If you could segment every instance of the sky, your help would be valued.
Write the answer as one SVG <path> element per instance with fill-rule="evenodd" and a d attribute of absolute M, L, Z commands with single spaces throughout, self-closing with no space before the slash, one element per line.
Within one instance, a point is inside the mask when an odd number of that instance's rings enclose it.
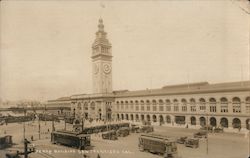
<path fill-rule="evenodd" d="M 0 84 L 1 99 L 17 100 L 24 99 L 46 100 L 76 94 L 92 93 L 92 79 L 91 46 L 94 40 L 99 18 L 103 19 L 108 38 L 112 45 L 113 61 L 113 90 L 119 90 L 123 89 L 136 90 L 151 88 L 160 88 L 167 85 L 206 81 L 210 83 L 231 82 L 245 80 L 249 80 L 249 15 L 237 6 L 236 2 L 223 0 L 213 1 L 197 1 L 193 0 L 179 1 L 92 1 L 2 1 L 0 15 L 1 21 Z"/>

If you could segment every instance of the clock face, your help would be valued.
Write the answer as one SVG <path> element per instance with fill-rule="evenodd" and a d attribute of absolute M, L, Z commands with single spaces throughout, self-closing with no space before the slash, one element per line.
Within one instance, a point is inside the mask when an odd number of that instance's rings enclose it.
<path fill-rule="evenodd" d="M 97 64 L 94 64 L 94 72 L 96 75 L 99 71 L 99 68 Z"/>
<path fill-rule="evenodd" d="M 111 71 L 111 65 L 106 63 L 103 65 L 103 69 L 104 73 L 110 73 Z"/>

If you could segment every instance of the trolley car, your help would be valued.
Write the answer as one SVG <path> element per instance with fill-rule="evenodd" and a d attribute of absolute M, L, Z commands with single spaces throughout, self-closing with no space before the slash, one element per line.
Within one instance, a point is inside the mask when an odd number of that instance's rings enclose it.
<path fill-rule="evenodd" d="M 62 131 L 53 131 L 51 134 L 51 142 L 54 144 L 59 144 L 71 147 L 77 148 L 81 150 L 85 149 L 90 146 L 90 135 L 84 134 L 82 134 L 75 132 L 60 130 Z"/>
<path fill-rule="evenodd" d="M 12 136 L 10 135 L 6 135 L 4 136 L 0 136 L 0 149 L 6 148 L 12 146 L 13 142 L 12 141 Z"/>
<path fill-rule="evenodd" d="M 147 134 L 142 134 L 139 138 L 139 145 L 138 145 L 140 150 L 143 151 L 148 151 L 152 153 L 155 153 L 162 154 L 164 158 L 172 158 L 177 157 L 177 148 L 175 140 L 172 139 L 168 137 L 159 135 Z"/>

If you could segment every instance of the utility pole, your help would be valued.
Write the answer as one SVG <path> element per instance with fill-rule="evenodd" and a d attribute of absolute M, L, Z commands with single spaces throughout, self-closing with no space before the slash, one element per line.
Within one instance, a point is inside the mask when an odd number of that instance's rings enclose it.
<path fill-rule="evenodd" d="M 25 125 L 26 113 L 24 105 L 23 106 L 24 114 L 23 127 L 23 140 L 25 140 Z"/>
<path fill-rule="evenodd" d="M 46 126 L 46 105 L 44 105 L 45 107 L 44 112 L 45 124 Z"/>
<path fill-rule="evenodd" d="M 206 124 L 207 128 L 206 126 L 207 135 L 206 138 L 207 136 L 206 141 L 206 152 L 208 156 L 208 115 L 207 110 L 205 110 L 206 112 Z"/>
<path fill-rule="evenodd" d="M 39 137 L 39 141 L 41 138 L 41 129 L 40 122 L 40 118 L 38 116 L 38 127 Z"/>
<path fill-rule="evenodd" d="M 54 120 L 54 114 L 52 114 L 52 132 L 55 131 Z"/>
<path fill-rule="evenodd" d="M 64 130 L 66 130 L 66 116 L 64 116 Z"/>

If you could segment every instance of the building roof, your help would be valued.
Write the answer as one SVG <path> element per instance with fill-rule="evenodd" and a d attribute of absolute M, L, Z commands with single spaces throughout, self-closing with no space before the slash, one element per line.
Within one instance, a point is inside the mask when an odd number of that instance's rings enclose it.
<path fill-rule="evenodd" d="M 240 82 L 232 82 L 222 83 L 210 84 L 207 82 L 202 82 L 186 84 L 170 85 L 157 89 L 148 89 L 144 90 L 128 91 L 119 91 L 119 93 L 115 93 L 115 97 L 129 97 L 157 95 L 170 95 L 183 94 L 202 93 L 213 93 L 218 92 L 237 91 L 250 91 L 250 81 L 244 81 Z"/>
<path fill-rule="evenodd" d="M 135 97 L 165 95 L 173 95 L 188 94 L 209 93 L 225 92 L 242 91 L 249 91 L 250 93 L 250 81 L 243 81 L 239 82 L 232 82 L 220 83 L 210 84 L 207 82 L 201 82 L 185 84 L 169 85 L 163 86 L 162 88 L 154 89 L 148 89 L 131 91 L 127 90 L 116 90 L 112 92 L 114 93 L 94 94 L 79 94 L 73 95 L 69 97 L 62 97 L 55 100 L 49 100 L 48 102 L 69 101 L 73 99 L 82 99 L 99 98 L 108 97 L 108 98 L 112 97 L 116 98 L 129 97 Z"/>

